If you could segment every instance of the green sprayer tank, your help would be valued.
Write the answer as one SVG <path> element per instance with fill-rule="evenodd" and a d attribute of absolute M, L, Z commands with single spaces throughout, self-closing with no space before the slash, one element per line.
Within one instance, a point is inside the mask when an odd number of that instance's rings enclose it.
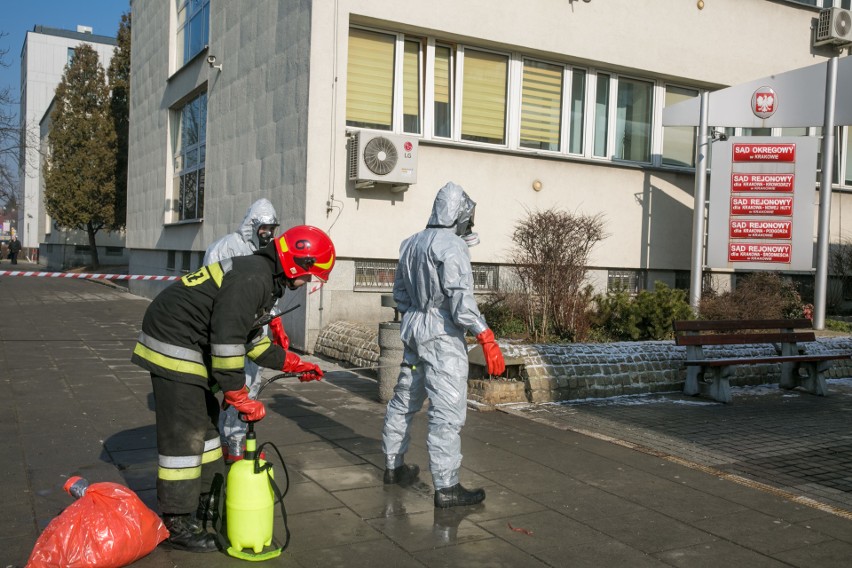
<path fill-rule="evenodd" d="M 227 477 L 226 512 L 227 534 L 230 545 L 227 551 L 229 555 L 246 560 L 258 561 L 278 557 L 283 549 L 279 548 L 263 553 L 264 548 L 272 545 L 275 496 L 270 478 L 274 478 L 271 466 L 267 466 L 265 460 L 256 457 L 256 437 L 252 427 L 247 434 L 245 458 L 232 464 Z"/>

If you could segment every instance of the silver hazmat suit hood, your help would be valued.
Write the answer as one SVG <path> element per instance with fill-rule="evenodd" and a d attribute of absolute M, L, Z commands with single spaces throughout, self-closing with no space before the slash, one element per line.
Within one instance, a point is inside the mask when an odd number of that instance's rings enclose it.
<path fill-rule="evenodd" d="M 427 228 L 454 228 L 457 235 L 463 238 L 469 247 L 479 243 L 477 234 L 471 231 L 472 227 L 476 204 L 466 193 L 462 187 L 452 182 L 448 183 L 440 189 L 435 199 L 431 215 L 427 224 Z"/>
<path fill-rule="evenodd" d="M 261 198 L 253 203 L 247 210 L 245 218 L 237 231 L 247 243 L 252 243 L 254 250 L 258 250 L 267 244 L 259 242 L 258 233 L 259 227 L 263 225 L 273 225 L 277 226 L 279 224 L 276 212 L 271 202 L 265 198 Z"/>

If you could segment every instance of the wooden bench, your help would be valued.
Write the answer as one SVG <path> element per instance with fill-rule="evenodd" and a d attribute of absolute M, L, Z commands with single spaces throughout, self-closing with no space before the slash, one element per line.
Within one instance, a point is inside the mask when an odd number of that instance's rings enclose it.
<path fill-rule="evenodd" d="M 807 319 L 786 320 L 693 320 L 673 322 L 676 345 L 686 346 L 687 358 L 684 363 L 687 367 L 687 376 L 683 392 L 688 395 L 707 394 L 716 400 L 727 403 L 731 401 L 729 378 L 733 373 L 733 367 L 737 365 L 762 364 L 781 364 L 780 388 L 792 389 L 800 386 L 808 392 L 822 396 L 828 395 L 824 374 L 833 360 L 850 359 L 850 354 L 804 354 L 798 343 L 816 341 L 811 322 Z M 707 358 L 702 347 L 708 345 L 747 345 L 768 343 L 774 345 L 776 354 L 750 357 Z"/>

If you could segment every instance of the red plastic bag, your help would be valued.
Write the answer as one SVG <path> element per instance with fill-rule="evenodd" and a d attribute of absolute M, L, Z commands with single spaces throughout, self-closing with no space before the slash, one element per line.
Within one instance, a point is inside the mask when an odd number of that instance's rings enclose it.
<path fill-rule="evenodd" d="M 169 535 L 159 516 L 146 506 L 133 491 L 119 484 L 107 482 L 94 483 L 89 487 L 81 477 L 71 477 L 65 485 L 65 490 L 79 498 L 49 523 L 38 539 L 27 563 L 27 568 L 57 567 L 68 568 L 118 568 L 132 563 L 148 554 Z"/>

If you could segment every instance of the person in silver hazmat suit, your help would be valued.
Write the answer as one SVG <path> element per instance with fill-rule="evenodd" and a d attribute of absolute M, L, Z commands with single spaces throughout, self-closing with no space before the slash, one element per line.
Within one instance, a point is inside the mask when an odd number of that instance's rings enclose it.
<path fill-rule="evenodd" d="M 264 197 L 253 203 L 247 210 L 244 220 L 236 231 L 228 234 L 215 241 L 207 248 L 203 261 L 204 266 L 235 256 L 247 256 L 266 246 L 274 237 L 279 224 L 276 212 L 271 202 Z M 226 462 L 231 463 L 242 459 L 247 429 L 247 424 L 239 419 L 239 413 L 234 407 L 230 407 L 220 414 L 219 422 Z M 245 378 L 250 398 L 255 399 L 260 385 L 260 367 L 247 357 L 245 363 Z M 281 326 L 280 319 L 272 320 Z M 268 329 L 264 327 L 263 334 L 268 333 Z"/>
<path fill-rule="evenodd" d="M 459 483 L 459 471 L 462 459 L 460 433 L 466 419 L 468 363 L 465 332 L 471 332 L 482 346 L 490 375 L 501 375 L 505 369 L 502 353 L 478 308 L 473 292 L 473 277 L 468 247 L 479 243 L 478 236 L 472 230 L 476 205 L 460 186 L 449 181 L 437 194 L 426 229 L 402 241 L 394 288 L 394 298 L 402 318 L 403 361 L 394 394 L 388 404 L 384 423 L 382 447 L 386 457 L 385 484 L 407 485 L 418 477 L 418 465 L 405 463 L 404 456 L 409 447 L 411 421 L 429 396 L 427 443 L 430 469 L 435 489 L 434 502 L 438 508 L 473 505 L 486 499 L 483 489 L 468 490 Z"/>

